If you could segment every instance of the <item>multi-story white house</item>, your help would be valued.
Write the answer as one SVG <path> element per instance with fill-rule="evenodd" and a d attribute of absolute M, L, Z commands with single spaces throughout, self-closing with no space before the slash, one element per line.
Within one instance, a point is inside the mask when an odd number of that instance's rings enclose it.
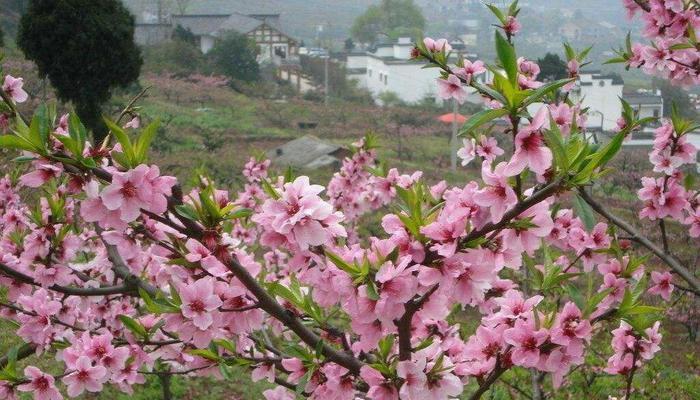
<path fill-rule="evenodd" d="M 572 93 L 572 100 L 576 102 L 582 100 L 583 107 L 589 108 L 589 118 L 587 122 L 587 127 L 594 130 L 611 131 L 616 127 L 618 118 L 622 115 L 622 106 L 620 99 L 623 95 L 624 82 L 618 76 L 601 74 L 600 71 L 589 71 L 580 73 L 580 79 Z"/>
<path fill-rule="evenodd" d="M 357 53 L 351 53 L 347 55 L 346 68 L 348 78 L 358 81 L 360 86 L 368 89 L 378 101 L 383 93 L 390 92 L 395 94 L 401 100 L 407 103 L 416 103 L 428 98 L 441 102 L 437 95 L 437 86 L 436 81 L 440 76 L 439 70 L 434 68 L 424 69 L 425 61 L 419 61 L 411 59 L 411 51 L 414 46 L 413 42 L 408 38 L 401 38 L 395 43 L 377 45 L 373 51 Z M 472 102 L 480 102 L 480 97 L 473 93 L 468 100 Z M 482 75 L 478 79 L 482 80 L 491 79 Z M 467 55 L 463 55 L 467 58 L 474 58 Z"/>

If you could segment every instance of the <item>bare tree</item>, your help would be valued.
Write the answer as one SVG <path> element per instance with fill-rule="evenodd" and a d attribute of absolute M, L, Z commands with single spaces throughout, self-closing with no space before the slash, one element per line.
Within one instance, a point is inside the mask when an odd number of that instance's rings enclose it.
<path fill-rule="evenodd" d="M 179 14 L 186 14 L 187 9 L 191 1 L 192 0 L 173 0 L 176 4 L 177 10 Z"/>

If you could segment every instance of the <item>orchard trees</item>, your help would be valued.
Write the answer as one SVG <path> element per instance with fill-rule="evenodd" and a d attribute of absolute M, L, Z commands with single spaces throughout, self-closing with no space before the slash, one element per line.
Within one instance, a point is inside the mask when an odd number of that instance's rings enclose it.
<path fill-rule="evenodd" d="M 448 42 L 426 38 L 415 47 L 414 56 L 443 71 L 438 86 L 443 97 L 461 100 L 466 90 L 477 90 L 489 108 L 471 117 L 461 129 L 466 143 L 460 154 L 465 163 L 481 163 L 481 178 L 455 186 L 424 181 L 421 172 L 405 173 L 379 162 L 372 134 L 353 144 L 353 153 L 325 187 L 311 183 L 309 177 L 271 174 L 269 161 L 252 158 L 242 171 L 247 184 L 237 193 L 223 189 L 205 175 L 187 192 L 148 160 L 148 150 L 157 126 L 107 121 L 115 144 L 95 147 L 87 142 L 87 131 L 76 115 L 55 116 L 52 107 L 41 107 L 26 122 L 15 107 L 26 98 L 19 78 L 6 77 L 3 112 L 13 133 L 0 137 L 1 147 L 25 151 L 20 160 L 32 163 L 21 176 L 9 175 L 0 180 L 1 233 L 0 280 L 7 293 L 0 304 L 2 316 L 17 323 L 16 334 L 25 342 L 0 359 L 0 397 L 12 399 L 24 391 L 38 399 L 72 397 L 113 385 L 129 393 L 150 374 L 228 377 L 232 366 L 250 369 L 253 378 L 279 385 L 265 392 L 266 400 L 293 399 L 296 395 L 318 399 L 479 399 L 510 372 L 535 371 L 534 388 L 541 393 L 544 376 L 553 388 L 566 387 L 581 368 L 591 367 L 592 345 L 604 349 L 604 372 L 620 376 L 620 394 L 629 400 L 637 373 L 661 348 L 660 308 L 646 304 L 650 298 L 670 299 L 680 289 L 700 295 L 700 284 L 694 272 L 675 258 L 666 244 L 665 224 L 680 226 L 689 237 L 700 237 L 698 189 L 684 178 L 683 166 L 695 162 L 697 151 L 686 138 L 695 125 L 675 114 L 657 130 L 649 172 L 640 184 L 640 219 L 658 224 L 664 243 L 655 243 L 596 200 L 590 189 L 605 174 L 616 173 L 607 167 L 628 135 L 644 123 L 626 103 L 617 134 L 604 146 L 587 141 L 586 110 L 565 95 L 574 85 L 586 52 L 567 51 L 567 78 L 543 84 L 537 64 L 517 55 L 514 43 L 519 28 L 516 4 L 505 11 L 494 9 L 505 33 L 496 32 L 497 62 L 492 83 L 482 84 L 472 77 L 485 72 L 484 62 L 450 64 Z M 62 371 L 55 376 L 34 366 L 17 369 L 17 360 L 35 355 L 56 358 Z M 381 212 L 382 235 L 363 235 L 362 216 Z M 658 0 L 643 4 L 665 10 L 697 18 L 696 9 Z M 499 118 L 510 126 L 504 135 L 491 134 L 482 127 Z M 665 268 L 651 270 L 648 256 L 654 256 Z M 475 320 L 471 327 L 459 324 L 466 314 Z M 26 198 L 22 188 L 42 188 Z"/>

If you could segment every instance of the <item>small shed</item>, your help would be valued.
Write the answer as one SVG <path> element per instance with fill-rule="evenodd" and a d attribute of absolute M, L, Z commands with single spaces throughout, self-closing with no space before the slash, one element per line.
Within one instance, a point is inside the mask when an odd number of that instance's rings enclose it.
<path fill-rule="evenodd" d="M 329 166 L 339 167 L 343 159 L 352 155 L 351 151 L 341 146 L 323 141 L 314 135 L 306 135 L 284 144 L 267 152 L 267 156 L 275 164 L 281 166 L 289 166 L 302 169 L 312 169 Z"/>

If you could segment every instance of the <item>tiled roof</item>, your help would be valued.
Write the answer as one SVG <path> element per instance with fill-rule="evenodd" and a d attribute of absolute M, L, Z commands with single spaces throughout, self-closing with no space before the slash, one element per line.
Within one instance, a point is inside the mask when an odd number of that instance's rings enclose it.
<path fill-rule="evenodd" d="M 191 30 L 194 35 L 206 35 L 216 31 L 229 19 L 230 15 L 215 15 L 211 14 L 209 15 L 172 15 L 172 21 L 174 26 L 180 25 L 184 28 Z"/>

